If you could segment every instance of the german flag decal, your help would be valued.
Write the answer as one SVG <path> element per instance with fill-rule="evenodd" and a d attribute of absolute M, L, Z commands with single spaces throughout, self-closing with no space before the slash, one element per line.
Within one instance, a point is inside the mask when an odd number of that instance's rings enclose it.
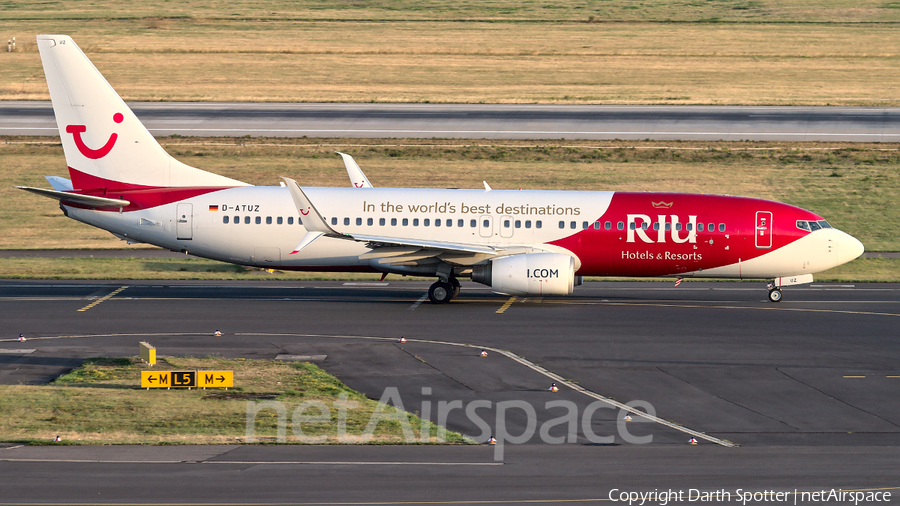
<path fill-rule="evenodd" d="M 209 211 L 217 211 L 219 210 L 219 206 L 217 205 L 209 205 Z"/>

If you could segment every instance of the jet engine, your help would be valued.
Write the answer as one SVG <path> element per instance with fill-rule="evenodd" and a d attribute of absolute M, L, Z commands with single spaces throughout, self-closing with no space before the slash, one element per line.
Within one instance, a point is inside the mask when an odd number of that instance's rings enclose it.
<path fill-rule="evenodd" d="M 472 276 L 473 281 L 490 286 L 494 292 L 510 295 L 567 295 L 572 293 L 575 282 L 574 258 L 568 255 L 556 253 L 525 253 L 492 259 L 488 264 L 473 267 Z"/>

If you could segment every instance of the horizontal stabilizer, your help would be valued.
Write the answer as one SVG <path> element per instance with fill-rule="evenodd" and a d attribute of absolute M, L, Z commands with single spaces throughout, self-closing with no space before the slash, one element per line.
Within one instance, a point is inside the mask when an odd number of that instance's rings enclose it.
<path fill-rule="evenodd" d="M 127 200 L 116 199 L 87 195 L 72 193 L 61 191 L 21 186 L 14 187 L 20 189 L 27 191 L 66 203 L 72 203 L 91 208 L 106 208 L 127 207 L 131 202 Z"/>

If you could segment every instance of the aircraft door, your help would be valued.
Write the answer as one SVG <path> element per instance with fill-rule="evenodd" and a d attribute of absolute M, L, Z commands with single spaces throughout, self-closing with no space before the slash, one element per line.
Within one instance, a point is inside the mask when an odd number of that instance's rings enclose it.
<path fill-rule="evenodd" d="M 192 204 L 177 204 L 176 213 L 176 239 L 181 240 L 192 240 Z"/>
<path fill-rule="evenodd" d="M 513 218 L 510 216 L 500 216 L 500 236 L 506 238 L 512 237 L 513 233 Z"/>
<path fill-rule="evenodd" d="M 482 215 L 479 220 L 479 232 L 481 237 L 491 237 L 493 234 L 493 221 L 492 216 L 488 215 Z"/>
<path fill-rule="evenodd" d="M 756 247 L 762 249 L 772 247 L 772 239 L 773 219 L 772 212 L 764 211 L 756 211 L 755 240 Z"/>

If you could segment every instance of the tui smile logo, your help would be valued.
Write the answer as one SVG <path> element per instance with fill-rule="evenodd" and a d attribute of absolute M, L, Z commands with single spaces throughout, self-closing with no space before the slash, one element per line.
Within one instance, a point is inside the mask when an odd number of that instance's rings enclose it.
<path fill-rule="evenodd" d="M 67 125 L 66 132 L 72 134 L 77 148 L 82 155 L 90 159 L 100 159 L 107 155 L 111 150 L 115 144 L 118 137 L 116 133 L 112 133 L 106 143 L 101 147 L 97 149 L 93 149 L 87 146 L 80 135 L 87 130 L 85 125 Z M 113 114 L 113 121 L 118 124 L 124 120 L 123 114 L 119 113 Z"/>

